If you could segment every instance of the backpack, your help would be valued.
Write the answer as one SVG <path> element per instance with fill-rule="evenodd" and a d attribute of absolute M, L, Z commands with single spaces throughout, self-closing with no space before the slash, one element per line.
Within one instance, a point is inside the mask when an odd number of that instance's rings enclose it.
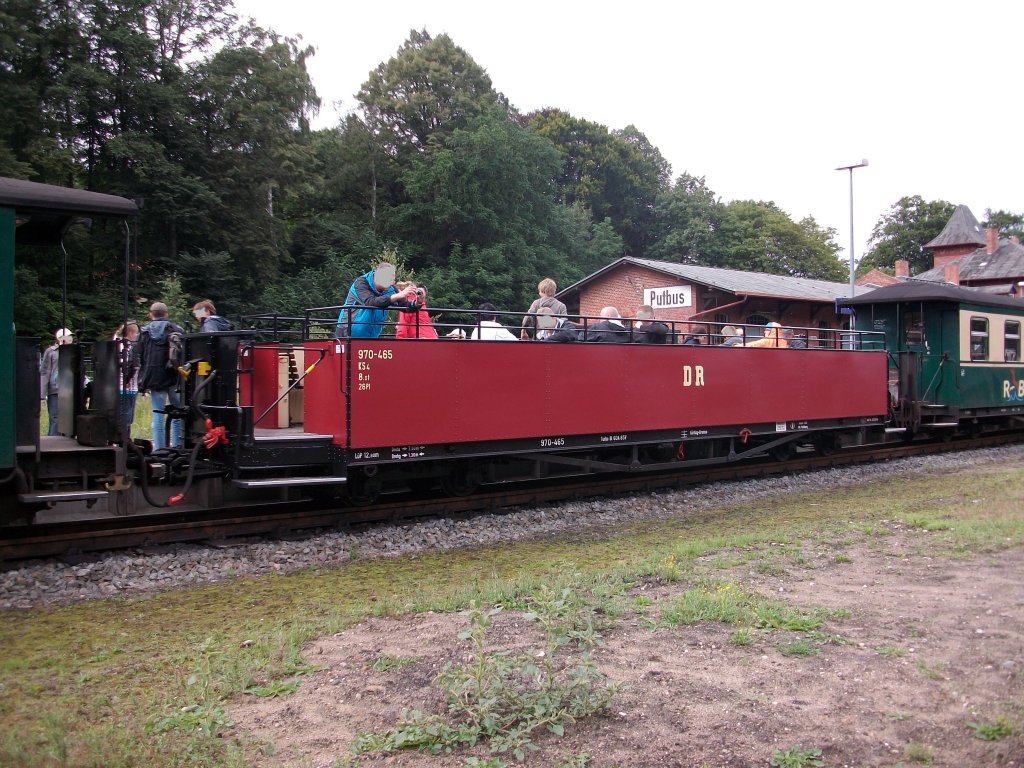
<path fill-rule="evenodd" d="M 185 363 L 184 334 L 175 330 L 170 330 L 164 338 L 168 347 L 166 368 L 176 370 Z"/>

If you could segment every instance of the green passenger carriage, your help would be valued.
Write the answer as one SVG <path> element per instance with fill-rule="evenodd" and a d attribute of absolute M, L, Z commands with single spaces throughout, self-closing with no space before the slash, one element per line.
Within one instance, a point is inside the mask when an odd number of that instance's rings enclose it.
<path fill-rule="evenodd" d="M 909 281 L 877 290 L 841 303 L 856 309 L 856 329 L 882 332 L 889 355 L 889 384 L 894 423 L 912 434 L 924 430 L 961 427 L 972 433 L 1021 423 L 1024 418 L 1024 363 L 1022 359 L 1021 329 L 1024 324 L 1024 300 L 991 294 L 981 290 L 925 281 Z"/>

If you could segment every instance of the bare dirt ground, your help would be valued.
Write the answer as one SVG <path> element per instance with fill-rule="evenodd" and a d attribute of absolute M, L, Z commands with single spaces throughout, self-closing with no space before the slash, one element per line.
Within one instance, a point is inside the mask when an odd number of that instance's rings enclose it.
<path fill-rule="evenodd" d="M 651 629 L 660 602 L 686 589 L 684 584 L 649 583 L 637 592 L 653 599 L 648 618 L 630 612 L 620 616 L 593 654 L 602 672 L 624 685 L 607 714 L 570 725 L 561 739 L 549 734 L 537 736 L 541 751 L 528 754 L 522 766 L 565 766 L 570 757 L 588 753 L 590 767 L 678 766 L 695 767 L 768 766 L 774 750 L 798 746 L 821 749 L 824 766 L 1024 766 L 1024 550 L 1019 548 L 966 561 L 907 556 L 924 532 L 903 530 L 885 539 L 884 550 L 863 545 L 846 550 L 850 562 L 836 562 L 834 553 L 822 552 L 784 573 L 764 575 L 747 566 L 713 572 L 717 579 L 731 580 L 797 607 L 847 609 L 850 617 L 828 621 L 823 631 L 840 639 L 820 645 L 819 656 L 786 657 L 777 648 L 799 637 L 784 632 L 756 633 L 753 646 L 731 645 L 733 627 L 713 622 L 673 629 Z M 381 732 L 394 725 L 403 707 L 443 712 L 443 698 L 430 683 L 447 661 L 467 661 L 472 649 L 456 635 L 467 626 L 467 615 L 420 614 L 399 619 L 373 619 L 309 646 L 306 657 L 326 669 L 306 680 L 294 695 L 272 699 L 245 697 L 231 712 L 236 735 L 274 744 L 262 765 L 319 768 L 329 766 L 465 766 L 467 756 L 489 757 L 485 748 L 446 757 L 410 752 L 354 758 L 350 745 L 358 732 Z M 497 648 L 537 648 L 540 642 L 535 626 L 513 613 L 499 615 L 487 638 Z M 991 742 L 977 738 L 967 722 L 994 723 L 1001 716 L 1016 727 L 1013 735 Z M 384 654 L 416 659 L 408 665 L 377 673 L 369 666 Z M 500 756 L 511 766 L 517 762 L 508 754 Z"/>

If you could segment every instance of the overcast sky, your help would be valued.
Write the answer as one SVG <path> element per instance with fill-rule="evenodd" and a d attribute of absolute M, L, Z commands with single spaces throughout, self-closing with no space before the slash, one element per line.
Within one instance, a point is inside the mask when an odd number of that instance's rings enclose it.
<path fill-rule="evenodd" d="M 874 224 L 899 198 L 910 195 L 968 205 L 980 221 L 987 208 L 1024 213 L 1019 112 L 1024 4 L 1016 2 L 930 0 L 774 2 L 664 0 L 621 2 L 398 0 L 330 4 L 321 0 L 235 0 L 235 11 L 283 35 L 298 36 L 317 49 L 308 69 L 324 105 L 314 127 L 328 127 L 357 106 L 354 96 L 372 69 L 395 54 L 413 28 L 448 35 L 488 72 L 495 88 L 522 112 L 551 106 L 616 130 L 633 123 L 671 164 L 674 178 L 683 172 L 702 177 L 723 202 L 739 199 L 772 200 L 796 220 L 811 214 L 822 227 L 833 227 L 847 260 L 850 240 L 849 172 L 833 170 L 868 158 L 869 166 L 854 171 L 855 254 L 860 259 Z"/>

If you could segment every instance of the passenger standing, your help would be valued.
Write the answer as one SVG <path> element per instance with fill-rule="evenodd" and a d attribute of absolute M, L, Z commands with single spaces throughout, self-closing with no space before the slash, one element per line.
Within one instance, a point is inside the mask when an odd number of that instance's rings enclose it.
<path fill-rule="evenodd" d="M 381 263 L 372 270 L 357 278 L 351 285 L 338 318 L 336 336 L 340 338 L 377 338 L 381 335 L 388 310 L 395 306 L 408 306 L 415 297 L 415 289 L 408 287 L 398 292 L 394 284 L 396 275 L 395 266 L 389 263 Z"/>
<path fill-rule="evenodd" d="M 193 315 L 200 324 L 199 333 L 229 331 L 233 329 L 232 323 L 228 320 L 218 315 L 215 306 L 212 301 L 208 299 L 204 299 L 197 303 L 192 310 Z"/>
<path fill-rule="evenodd" d="M 133 350 L 139 336 L 139 324 L 134 320 L 129 320 L 114 332 L 113 339 L 120 342 L 118 348 L 120 366 L 119 387 L 119 425 L 125 441 L 130 440 L 130 433 L 134 421 L 138 390 L 138 379 L 139 369 L 132 366 Z"/>
<path fill-rule="evenodd" d="M 414 292 L 414 300 L 410 304 L 410 309 L 400 313 L 395 333 L 395 338 L 404 338 L 437 339 L 438 336 L 426 307 L 426 289 L 411 282 L 400 282 L 395 285 L 398 290 L 412 288 Z"/>
<path fill-rule="evenodd" d="M 497 322 L 497 311 L 493 304 L 485 303 L 478 306 L 478 322 L 470 337 L 473 340 L 486 340 L 517 341 L 516 337 L 502 325 Z"/>
<path fill-rule="evenodd" d="M 551 309 L 554 315 L 566 315 L 567 311 L 566 305 L 554 297 L 558 287 L 552 278 L 545 278 L 538 283 L 538 298 L 534 300 L 528 310 L 528 314 L 523 318 L 520 339 L 527 340 L 530 336 L 530 328 L 535 326 L 538 310 L 543 307 Z"/>
<path fill-rule="evenodd" d="M 153 414 L 152 419 L 153 443 L 155 451 L 167 447 L 165 431 L 166 418 L 164 410 L 169 406 L 179 407 L 181 402 L 177 387 L 179 376 L 177 369 L 170 364 L 170 349 L 172 342 L 172 334 L 184 334 L 183 329 L 169 320 L 166 305 L 160 301 L 151 305 L 149 316 L 151 321 L 141 329 L 139 339 L 133 348 L 132 365 L 139 370 L 138 379 L 138 391 L 150 393 Z M 181 448 L 183 425 L 182 419 L 172 419 L 170 429 L 170 448 Z"/>
<path fill-rule="evenodd" d="M 61 345 L 73 343 L 73 335 L 70 329 L 60 328 L 55 333 L 55 342 L 45 350 L 42 356 L 40 368 L 40 399 L 46 401 L 48 418 L 48 436 L 58 435 L 58 365 L 59 357 L 58 350 Z"/>

